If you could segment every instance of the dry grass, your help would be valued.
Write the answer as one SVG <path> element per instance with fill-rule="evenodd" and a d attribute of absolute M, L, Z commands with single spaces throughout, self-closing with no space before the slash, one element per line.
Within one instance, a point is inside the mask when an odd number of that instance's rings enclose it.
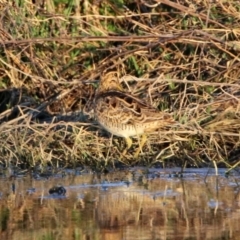
<path fill-rule="evenodd" d="M 92 101 L 96 86 L 92 84 L 87 84 L 88 80 L 98 80 L 102 72 L 117 70 L 121 77 L 124 87 L 134 94 L 144 98 L 160 109 L 171 112 L 180 123 L 179 127 L 149 136 L 149 141 L 139 159 L 134 161 L 131 150 L 126 158 L 119 160 L 127 164 L 134 164 L 140 161 L 146 164 L 171 160 L 181 164 L 186 161 L 190 165 L 200 166 L 210 161 L 224 164 L 229 167 L 238 165 L 240 153 L 240 116 L 239 112 L 240 88 L 239 82 L 240 64 L 239 59 L 240 47 L 239 14 L 240 4 L 236 1 L 196 1 L 190 5 L 188 1 L 173 1 L 163 0 L 160 5 L 155 1 L 123 1 L 83 1 L 78 7 L 73 0 L 67 4 L 47 0 L 43 5 L 29 1 L 23 1 L 18 5 L 2 1 L 0 8 L 0 89 L 0 162 L 7 163 L 22 164 L 26 167 L 38 165 L 53 164 L 61 165 L 80 164 L 98 167 L 115 164 L 124 148 L 124 140 L 115 137 L 111 140 L 106 133 L 97 126 L 92 115 Z M 136 139 L 135 146 L 139 145 Z"/>

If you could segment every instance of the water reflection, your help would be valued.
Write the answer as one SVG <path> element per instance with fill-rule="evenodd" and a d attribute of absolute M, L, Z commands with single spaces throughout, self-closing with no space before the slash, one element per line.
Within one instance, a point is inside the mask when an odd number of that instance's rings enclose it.
<path fill-rule="evenodd" d="M 239 176 L 230 176 L 226 179 L 223 168 L 218 178 L 214 175 L 214 171 L 204 180 L 206 171 L 193 169 L 184 173 L 182 177 L 173 173 L 173 170 L 160 170 L 154 169 L 147 171 L 139 169 L 130 169 L 130 170 L 100 175 L 84 173 L 76 175 L 74 171 L 69 170 L 63 175 L 56 175 L 48 177 L 33 177 L 29 174 L 9 180 L 3 177 L 0 182 L 0 215 L 1 239 L 111 239 L 201 239 L 238 239 L 240 219 Z M 58 195 L 57 191 L 50 195 L 52 189 L 59 189 L 55 186 L 63 186 L 67 193 Z"/>

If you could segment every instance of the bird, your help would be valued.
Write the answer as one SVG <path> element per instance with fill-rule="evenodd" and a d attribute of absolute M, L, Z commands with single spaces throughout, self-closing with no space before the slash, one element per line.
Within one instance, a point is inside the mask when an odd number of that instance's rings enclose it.
<path fill-rule="evenodd" d="M 125 138 L 126 144 L 126 148 L 122 153 L 123 157 L 132 146 L 132 137 L 137 137 L 142 140 L 139 143 L 139 147 L 134 154 L 134 158 L 138 158 L 140 152 L 142 152 L 142 148 L 147 140 L 146 134 L 153 132 L 158 129 L 174 124 L 176 122 L 169 113 L 161 111 L 153 107 L 142 100 L 125 91 L 124 90 L 120 83 L 117 72 L 109 72 L 101 76 L 99 85 L 96 91 L 94 99 L 94 115 L 99 125 L 104 129 L 114 135 Z"/>

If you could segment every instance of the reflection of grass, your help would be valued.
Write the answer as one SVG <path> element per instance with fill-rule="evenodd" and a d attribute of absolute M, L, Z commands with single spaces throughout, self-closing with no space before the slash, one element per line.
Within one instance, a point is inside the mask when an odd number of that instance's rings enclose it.
<path fill-rule="evenodd" d="M 238 221 L 239 217 L 236 202 L 236 194 L 234 186 L 228 186 L 235 180 L 231 175 L 228 180 L 224 177 L 217 177 L 222 186 L 216 192 L 216 177 L 210 175 L 207 179 L 207 184 L 202 184 L 205 172 L 198 171 L 198 175 L 188 172 L 181 181 L 178 177 L 168 177 L 171 171 L 158 171 L 143 173 L 139 168 L 132 172 L 123 171 L 107 174 L 84 174 L 80 176 L 69 175 L 60 180 L 68 187 L 66 199 L 41 198 L 47 196 L 48 189 L 60 179 L 52 177 L 47 181 L 40 180 L 32 182 L 32 179 L 18 179 L 15 184 L 19 187 L 15 194 L 10 196 L 6 183 L 2 181 L 0 186 L 3 193 L 0 204 L 1 212 L 4 216 L 5 226 L 1 225 L 2 236 L 11 235 L 11 239 L 56 239 L 57 235 L 61 239 L 86 239 L 86 235 L 91 239 L 122 239 L 123 234 L 134 236 L 134 239 L 151 236 L 147 238 L 152 240 L 152 233 L 159 236 L 169 236 L 173 239 L 184 239 L 201 235 L 204 231 L 205 235 L 217 237 L 224 236 L 231 226 L 231 237 L 237 236 L 239 227 Z M 129 177 L 131 181 L 130 187 L 122 186 L 109 187 L 108 191 L 102 191 L 99 187 L 104 179 L 111 183 L 119 183 Z M 24 191 L 28 185 L 36 186 L 36 192 L 29 195 Z M 227 206 L 231 206 L 232 211 L 230 215 Z M 141 229 L 141 237 L 137 238 Z M 212 216 L 213 210 L 215 217 Z"/>
<path fill-rule="evenodd" d="M 2 123 L 0 127 L 0 158 L 3 163 L 10 159 L 15 163 L 25 162 L 27 166 L 51 164 L 85 164 L 99 168 L 112 163 L 119 158 L 124 142 L 114 137 L 111 143 L 105 132 L 95 126 L 91 111 L 93 98 L 96 85 L 84 84 L 84 80 L 98 80 L 104 71 L 117 70 L 121 76 L 128 74 L 132 75 L 127 84 L 131 92 L 152 103 L 162 111 L 171 111 L 175 117 L 182 125 L 169 131 L 164 131 L 149 138 L 149 143 L 145 148 L 140 159 L 149 163 L 170 158 L 190 159 L 188 163 L 201 166 L 203 161 L 216 160 L 231 164 L 231 160 L 236 159 L 239 153 L 239 94 L 238 38 L 239 40 L 238 19 L 239 4 L 235 1 L 228 1 L 227 7 L 222 3 L 210 3 L 201 2 L 190 5 L 170 2 L 153 7 L 138 3 L 126 1 L 84 1 L 78 5 L 74 1 L 48 0 L 43 7 L 26 1 L 21 1 L 11 8 L 7 2 L 1 5 L 0 17 L 3 27 L 0 31 L 1 44 L 0 55 L 0 101 L 0 119 Z M 126 160 L 121 160 L 128 164 L 132 162 L 132 151 L 130 150 Z M 77 115 L 65 116 L 71 112 L 79 111 Z M 133 75 L 142 79 L 135 82 Z M 136 140 L 134 147 L 138 145 Z"/>
<path fill-rule="evenodd" d="M 5 208 L 2 208 L 1 211 L 0 223 L 1 229 L 2 231 L 6 231 L 7 229 L 8 222 L 9 220 L 9 216 L 10 212 L 9 209 Z"/>

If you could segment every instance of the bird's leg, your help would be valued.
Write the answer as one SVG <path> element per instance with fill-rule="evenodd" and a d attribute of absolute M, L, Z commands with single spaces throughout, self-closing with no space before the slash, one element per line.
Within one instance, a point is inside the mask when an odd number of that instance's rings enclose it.
<path fill-rule="evenodd" d="M 134 154 L 134 159 L 137 159 L 139 155 L 140 152 L 142 152 L 142 148 L 146 142 L 147 141 L 147 137 L 144 133 L 143 135 L 138 137 L 139 146 L 135 153 Z M 126 144 L 127 146 L 122 153 L 122 156 L 125 156 L 128 150 L 131 148 L 132 144 L 132 139 L 128 137 L 129 138 L 125 138 Z"/>
<path fill-rule="evenodd" d="M 128 137 L 124 139 L 126 140 L 125 141 L 127 146 L 122 153 L 123 157 L 131 147 L 132 145 L 132 139 Z"/>
<path fill-rule="evenodd" d="M 144 133 L 142 136 L 143 137 L 138 137 L 139 146 L 139 147 L 135 153 L 134 154 L 134 158 L 137 159 L 140 152 L 141 151 L 142 153 L 142 148 L 146 142 L 147 141 L 147 137 Z M 139 141 L 140 139 L 139 138 L 141 138 L 141 141 Z"/>

